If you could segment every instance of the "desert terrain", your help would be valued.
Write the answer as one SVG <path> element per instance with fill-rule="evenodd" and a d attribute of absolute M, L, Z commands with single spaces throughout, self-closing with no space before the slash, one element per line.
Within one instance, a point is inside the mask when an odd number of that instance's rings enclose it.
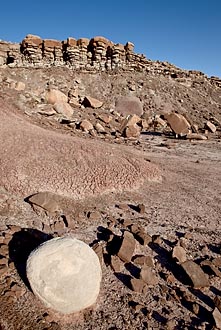
<path fill-rule="evenodd" d="M 201 72 L 183 70 L 166 63 L 143 60 L 142 65 L 132 68 L 116 66 L 106 71 L 100 66 L 91 71 L 66 65 L 16 64 L 12 53 L 0 67 L 0 263 L 0 330 L 34 329 L 38 330 L 105 329 L 221 329 L 221 165 L 221 80 L 215 77 L 209 78 Z M 97 301 L 92 307 L 75 314 L 63 315 L 45 306 L 33 293 L 27 280 L 25 267 L 28 256 L 40 244 L 52 238 L 61 236 L 76 237 L 91 246 L 98 255 L 102 270 L 101 288 Z M 29 57 L 23 50 L 24 56 Z"/>

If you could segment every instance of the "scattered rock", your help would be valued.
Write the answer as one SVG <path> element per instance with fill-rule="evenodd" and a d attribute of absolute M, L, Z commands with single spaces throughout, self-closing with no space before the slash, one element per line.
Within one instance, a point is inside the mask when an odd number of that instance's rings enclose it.
<path fill-rule="evenodd" d="M 28 198 L 28 202 L 35 205 L 39 206 L 49 212 L 53 212 L 51 213 L 57 212 L 61 209 L 60 208 L 56 200 L 57 198 L 58 197 L 54 194 L 50 192 L 40 192 L 33 195 Z"/>
<path fill-rule="evenodd" d="M 63 115 L 68 118 L 72 117 L 73 113 L 73 108 L 70 106 L 71 105 L 65 102 L 56 102 L 53 106 L 54 110 L 58 113 Z"/>
<path fill-rule="evenodd" d="M 106 124 L 109 124 L 112 120 L 112 116 L 111 116 L 107 114 L 103 113 L 104 114 L 100 114 L 98 117 L 98 119 L 99 119 Z"/>
<path fill-rule="evenodd" d="M 145 232 L 144 228 L 135 224 L 134 224 L 130 226 L 130 231 L 134 234 L 134 238 L 135 236 L 136 240 L 138 240 L 140 244 L 145 245 L 149 244 L 152 240 L 151 236 L 147 233 Z"/>
<path fill-rule="evenodd" d="M 182 263 L 186 261 L 187 260 L 186 253 L 186 252 L 183 247 L 182 247 L 178 245 L 173 248 L 172 257 L 178 260 L 179 263 Z"/>
<path fill-rule="evenodd" d="M 217 307 L 220 312 L 221 312 L 221 297 L 217 296 L 214 298 L 215 307 L 216 306 Z"/>
<path fill-rule="evenodd" d="M 132 290 L 138 293 L 142 293 L 146 285 L 144 281 L 141 279 L 133 278 L 132 277 L 130 282 Z"/>
<path fill-rule="evenodd" d="M 134 256 L 132 260 L 135 264 L 142 266 L 145 265 L 150 267 L 154 267 L 154 265 L 152 257 L 143 255 L 139 256 L 138 254 L 138 256 Z"/>
<path fill-rule="evenodd" d="M 97 108 L 99 108 L 103 106 L 103 102 L 94 98 L 87 96 L 86 95 L 82 104 L 86 107 Z"/>
<path fill-rule="evenodd" d="M 116 272 L 121 272 L 123 268 L 123 266 L 122 261 L 117 257 L 119 256 L 113 256 L 112 254 L 111 259 L 111 265 L 112 269 Z"/>
<path fill-rule="evenodd" d="M 70 237 L 63 238 L 55 238 L 44 243 L 31 253 L 27 262 L 27 276 L 33 291 L 40 299 L 47 306 L 63 314 L 67 314 L 79 311 L 91 306 L 95 303 L 99 293 L 101 277 L 101 269 L 99 260 L 96 254 L 88 245 L 81 241 Z"/>
<path fill-rule="evenodd" d="M 187 138 L 191 140 L 191 139 L 196 140 L 207 140 L 207 137 L 205 135 L 197 133 L 188 133 L 187 136 Z"/>
<path fill-rule="evenodd" d="M 120 259 L 125 262 L 130 262 L 134 252 L 135 248 L 135 240 L 133 234 L 127 231 L 125 231 L 123 237 L 121 245 L 119 250 L 117 254 Z"/>
<path fill-rule="evenodd" d="M 143 113 L 143 106 L 141 101 L 137 97 L 133 96 L 124 96 L 126 97 L 121 97 L 117 99 L 115 108 L 116 112 L 117 112 L 125 116 L 127 115 L 131 115 L 135 114 L 139 116 L 141 116 Z"/>
<path fill-rule="evenodd" d="M 183 115 L 176 113 L 171 113 L 169 114 L 165 114 L 164 116 L 167 122 L 174 133 L 181 136 L 185 136 L 186 135 L 190 132 L 191 126 L 190 124 Z"/>
<path fill-rule="evenodd" d="M 196 288 L 208 287 L 209 286 L 209 282 L 208 278 L 199 265 L 197 265 L 194 261 L 190 260 L 184 261 L 186 262 L 181 263 L 181 265 L 184 270 L 190 278 L 193 284 L 193 287 Z"/>
<path fill-rule="evenodd" d="M 99 133 L 105 133 L 106 132 L 104 127 L 99 123 L 96 123 L 95 126 L 96 131 Z"/>
<path fill-rule="evenodd" d="M 217 309 L 219 308 L 215 308 L 212 314 L 213 314 L 213 317 L 217 328 L 220 329 L 221 329 L 221 312 Z"/>
<path fill-rule="evenodd" d="M 124 134 L 126 138 L 135 138 L 139 137 L 140 133 L 140 128 L 136 125 L 132 125 L 128 127 L 126 127 Z"/>
<path fill-rule="evenodd" d="M 217 132 L 216 131 L 216 126 L 212 123 L 209 121 L 206 122 L 206 127 L 213 133 Z"/>
<path fill-rule="evenodd" d="M 89 131 L 93 130 L 93 126 L 90 121 L 89 121 L 85 119 L 81 121 L 80 126 L 81 130 L 88 133 Z"/>
<path fill-rule="evenodd" d="M 24 83 L 20 81 L 16 83 L 15 86 L 15 90 L 20 91 L 26 90 L 25 89 L 26 85 L 24 84 L 26 83 Z"/>
<path fill-rule="evenodd" d="M 158 282 L 158 280 L 154 272 L 153 273 L 153 268 L 146 265 L 142 266 L 140 274 L 140 278 L 148 285 L 156 285 Z"/>
<path fill-rule="evenodd" d="M 142 214 L 146 213 L 145 212 L 145 205 L 143 204 L 138 204 L 137 208 L 139 213 Z"/>
<path fill-rule="evenodd" d="M 47 103 L 51 104 L 60 103 L 64 103 L 62 102 L 66 103 L 68 102 L 68 98 L 65 94 L 58 90 L 54 89 L 48 89 L 50 90 L 46 91 L 45 95 L 45 99 Z"/>

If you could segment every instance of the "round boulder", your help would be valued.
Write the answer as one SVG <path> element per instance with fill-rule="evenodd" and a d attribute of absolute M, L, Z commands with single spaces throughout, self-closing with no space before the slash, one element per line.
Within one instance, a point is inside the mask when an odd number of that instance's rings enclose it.
<path fill-rule="evenodd" d="M 64 314 L 67 314 L 80 311 L 91 306 L 95 303 L 99 293 L 101 278 L 101 268 L 99 260 L 95 252 L 86 244 L 78 239 L 67 237 L 61 238 L 54 238 L 42 244 L 35 250 L 29 256 L 26 269 L 29 282 L 34 293 L 44 302 L 46 306 Z"/>

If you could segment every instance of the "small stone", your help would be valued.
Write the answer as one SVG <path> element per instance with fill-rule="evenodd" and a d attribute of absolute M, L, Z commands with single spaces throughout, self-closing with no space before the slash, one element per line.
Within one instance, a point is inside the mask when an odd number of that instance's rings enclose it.
<path fill-rule="evenodd" d="M 73 108 L 70 106 L 71 105 L 65 102 L 56 102 L 53 106 L 54 110 L 59 114 L 60 114 L 66 117 L 67 118 L 71 118 L 73 114 Z"/>
<path fill-rule="evenodd" d="M 141 245 L 145 245 L 149 244 L 152 240 L 151 236 L 147 233 L 145 231 L 143 227 L 135 225 L 134 223 L 130 228 L 130 230 L 134 235 L 137 240 L 138 240 Z"/>
<path fill-rule="evenodd" d="M 181 266 L 190 278 L 193 284 L 193 287 L 196 288 L 208 287 L 209 286 L 209 282 L 208 278 L 199 265 L 197 265 L 194 261 L 190 260 L 188 260 L 182 263 L 181 262 Z"/>
<path fill-rule="evenodd" d="M 194 314 L 198 315 L 199 311 L 199 305 L 197 303 L 193 303 L 192 307 L 193 311 Z"/>
<path fill-rule="evenodd" d="M 144 214 L 145 212 L 145 205 L 143 204 L 138 204 L 137 209 L 138 207 L 138 211 L 140 214 Z"/>
<path fill-rule="evenodd" d="M 83 103 L 83 104 L 85 107 L 98 108 L 102 107 L 103 103 L 103 102 L 94 98 L 87 96 L 85 96 Z"/>
<path fill-rule="evenodd" d="M 17 225 L 10 225 L 8 226 L 12 234 L 20 231 L 21 229 L 21 227 Z"/>
<path fill-rule="evenodd" d="M 212 262 L 215 266 L 220 267 L 221 267 L 221 257 L 217 257 L 213 259 Z"/>
<path fill-rule="evenodd" d="M 42 244 L 30 254 L 27 263 L 26 271 L 29 282 L 33 291 L 37 296 L 46 306 L 64 314 L 80 311 L 94 304 L 99 294 L 101 278 L 101 269 L 99 260 L 96 254 L 88 245 L 81 241 L 70 237 L 61 237 L 52 239 Z"/>
<path fill-rule="evenodd" d="M 178 245 L 173 248 L 172 257 L 178 260 L 179 263 L 182 263 L 186 261 L 187 260 L 186 253 L 186 252 L 183 247 L 182 247 Z"/>
<path fill-rule="evenodd" d="M 220 312 L 221 312 L 221 297 L 217 296 L 214 298 L 215 307 L 216 306 L 217 307 Z"/>
<path fill-rule="evenodd" d="M 18 82 L 17 82 L 15 86 L 15 90 L 20 91 L 26 90 L 25 89 L 26 85 L 24 85 L 26 84 L 20 81 Z"/>
<path fill-rule="evenodd" d="M 3 257 L 3 258 L 0 259 L 0 266 L 3 265 L 7 265 L 8 261 L 8 259 Z"/>
<path fill-rule="evenodd" d="M 124 203 L 119 203 L 121 204 L 115 205 L 120 209 L 126 211 L 130 210 L 129 209 L 129 208 L 128 204 Z"/>
<path fill-rule="evenodd" d="M 167 321 L 166 324 L 166 329 L 169 330 L 173 330 L 177 327 L 176 326 L 177 323 L 175 319 L 171 319 Z"/>
<path fill-rule="evenodd" d="M 128 227 L 132 225 L 132 221 L 129 219 L 123 219 L 123 223 L 124 227 Z"/>
<path fill-rule="evenodd" d="M 111 121 L 112 120 L 112 116 L 111 116 L 107 114 L 100 114 L 98 117 L 100 120 L 106 124 L 109 124 Z"/>
<path fill-rule="evenodd" d="M 212 123 L 209 121 L 206 122 L 206 127 L 213 133 L 217 132 L 216 131 L 216 126 Z"/>
<path fill-rule="evenodd" d="M 38 193 L 37 193 L 28 198 L 28 202 L 29 202 L 32 204 L 39 206 L 47 211 L 54 213 L 55 212 L 59 211 L 59 206 L 56 200 L 56 195 L 50 192 L 40 192 Z"/>
<path fill-rule="evenodd" d="M 221 312 L 217 309 L 219 308 L 215 308 L 212 314 L 217 328 L 220 329 L 221 329 Z"/>
<path fill-rule="evenodd" d="M 141 255 L 143 256 L 135 256 L 132 261 L 136 264 L 141 266 L 145 265 L 153 268 L 154 266 L 153 260 L 152 257 L 148 256 L 147 256 Z"/>
<path fill-rule="evenodd" d="M 88 214 L 88 218 L 93 221 L 100 220 L 101 219 L 101 215 L 99 211 L 90 211 Z"/>
<path fill-rule="evenodd" d="M 97 255 L 99 259 L 101 266 L 103 263 L 103 246 L 100 244 L 98 243 L 94 245 L 93 248 L 94 251 Z"/>
<path fill-rule="evenodd" d="M 3 244 L 3 245 L 0 246 L 0 255 L 4 256 L 8 256 L 9 251 L 8 250 L 8 246 Z"/>
<path fill-rule="evenodd" d="M 124 134 L 126 138 L 136 138 L 140 136 L 140 129 L 137 125 L 133 125 L 128 127 L 127 127 L 124 132 Z"/>
<path fill-rule="evenodd" d="M 135 240 L 133 234 L 127 231 L 125 231 L 123 237 L 122 243 L 117 255 L 118 255 L 121 260 L 125 262 L 130 262 L 134 252 L 135 248 Z"/>
<path fill-rule="evenodd" d="M 146 285 L 144 281 L 141 279 L 132 278 L 131 281 L 130 280 L 132 290 L 138 293 L 142 293 Z"/>
<path fill-rule="evenodd" d="M 93 130 L 93 126 L 90 121 L 89 121 L 85 119 L 81 121 L 80 125 L 80 129 L 85 132 L 89 132 L 89 131 Z"/>
<path fill-rule="evenodd" d="M 121 272 L 123 268 L 123 265 L 121 260 L 116 256 L 113 256 L 112 254 L 111 259 L 111 265 L 112 269 L 116 272 Z"/>
<path fill-rule="evenodd" d="M 158 280 L 154 272 L 153 271 L 152 267 L 150 267 L 145 265 L 141 268 L 140 277 L 147 285 L 156 285 L 158 282 Z"/>
<path fill-rule="evenodd" d="M 194 140 L 207 140 L 207 137 L 205 135 L 197 133 L 188 133 L 187 135 L 187 139 Z"/>
<path fill-rule="evenodd" d="M 153 235 L 152 238 L 152 242 L 155 244 L 161 245 L 162 243 L 162 237 L 161 239 L 160 235 Z"/>
<path fill-rule="evenodd" d="M 99 123 L 96 123 L 95 126 L 96 131 L 99 133 L 105 133 L 106 132 L 104 127 Z"/>

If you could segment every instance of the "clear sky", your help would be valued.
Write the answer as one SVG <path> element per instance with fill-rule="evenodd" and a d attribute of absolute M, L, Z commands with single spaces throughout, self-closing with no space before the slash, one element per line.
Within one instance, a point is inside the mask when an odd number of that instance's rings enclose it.
<path fill-rule="evenodd" d="M 184 69 L 193 69 L 202 71 L 209 76 L 213 75 L 221 77 L 221 0 L 102 0 L 15 0 L 7 1 L 3 0 L 0 7 L 0 39 L 19 43 L 27 34 L 35 34 L 45 38 L 63 40 L 70 36 L 77 38 L 84 37 L 91 38 L 95 36 L 102 35 L 116 43 L 125 43 L 129 41 L 135 43 L 135 52 L 145 54 L 147 58 L 154 60 L 168 61 Z"/>

